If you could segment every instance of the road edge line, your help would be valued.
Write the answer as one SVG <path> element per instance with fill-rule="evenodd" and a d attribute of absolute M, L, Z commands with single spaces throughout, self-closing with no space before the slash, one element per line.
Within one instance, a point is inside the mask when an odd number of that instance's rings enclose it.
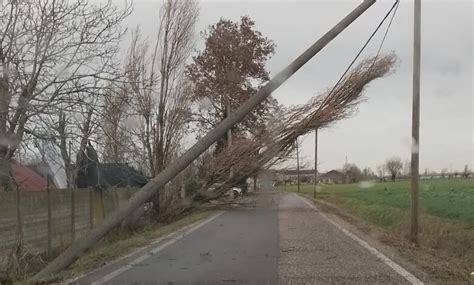
<path fill-rule="evenodd" d="M 412 284 L 417 285 L 423 285 L 424 283 L 419 279 L 411 273 L 395 262 L 360 238 L 346 229 L 341 225 L 330 218 L 324 213 L 318 209 L 315 205 L 306 198 L 300 195 L 294 194 L 298 197 L 313 209 L 318 210 L 318 213 L 324 218 L 347 236 L 358 243 L 360 245 L 374 255 L 392 269 Z"/>
<path fill-rule="evenodd" d="M 116 277 L 130 269 L 134 267 L 134 265 L 143 261 L 176 242 L 200 228 L 210 222 L 222 215 L 225 211 L 220 211 L 215 214 L 202 221 L 198 221 L 179 230 L 173 233 L 167 235 L 154 242 L 150 246 L 152 249 L 141 255 L 125 265 L 105 275 L 91 283 L 91 285 L 100 285 L 111 280 Z M 161 244 L 160 243 L 168 239 L 169 240 Z M 160 244 L 157 246 L 155 245 Z"/>

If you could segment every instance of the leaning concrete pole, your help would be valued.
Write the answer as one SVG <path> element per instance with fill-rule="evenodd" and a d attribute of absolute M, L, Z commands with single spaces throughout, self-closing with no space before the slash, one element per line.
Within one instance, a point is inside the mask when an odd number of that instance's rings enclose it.
<path fill-rule="evenodd" d="M 109 216 L 97 227 L 92 230 L 85 236 L 77 240 L 42 270 L 33 277 L 33 281 L 43 279 L 65 268 L 71 264 L 84 253 L 135 210 L 150 199 L 155 193 L 184 169 L 194 160 L 206 150 L 217 140 L 226 134 L 227 131 L 235 124 L 239 122 L 250 112 L 261 103 L 275 90 L 347 27 L 377 1 L 375 0 L 366 0 L 344 18 L 335 26 L 279 73 L 263 87 L 216 127 L 200 140 L 197 142 L 173 163 L 166 168 L 130 198 L 122 209 L 117 210 Z"/>

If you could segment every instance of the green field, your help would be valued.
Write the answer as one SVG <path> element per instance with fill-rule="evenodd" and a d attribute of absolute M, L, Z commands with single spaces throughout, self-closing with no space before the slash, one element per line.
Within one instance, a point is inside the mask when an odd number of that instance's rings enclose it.
<path fill-rule="evenodd" d="M 317 192 L 317 198 L 331 202 L 348 210 L 354 214 L 374 223 L 385 227 L 394 225 L 402 221 L 409 214 L 410 200 L 409 192 L 410 186 L 409 181 L 401 181 L 399 182 L 346 184 L 334 185 L 322 185 L 318 194 Z M 441 218 L 450 219 L 474 225 L 474 179 L 435 179 L 433 180 L 422 180 L 420 184 L 420 206 L 423 213 Z M 313 195 L 314 185 L 301 185 L 301 192 L 308 194 Z M 297 191 L 297 186 L 286 186 L 286 191 Z M 285 186 L 279 186 L 279 190 L 285 190 Z"/>

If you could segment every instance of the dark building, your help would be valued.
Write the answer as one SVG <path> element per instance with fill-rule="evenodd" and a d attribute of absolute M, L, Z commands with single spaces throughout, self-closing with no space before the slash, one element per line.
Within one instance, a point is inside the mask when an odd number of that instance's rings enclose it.
<path fill-rule="evenodd" d="M 147 178 L 133 168 L 126 164 L 122 163 L 101 163 L 98 168 L 99 172 L 98 179 L 98 184 L 101 186 L 107 186 L 124 187 L 128 186 L 135 187 L 142 187 L 148 182 L 148 178 Z"/>
<path fill-rule="evenodd" d="M 79 166 L 76 181 L 77 188 L 98 187 L 142 187 L 147 183 L 149 179 L 126 163 L 99 163 L 97 153 L 89 142 L 84 152 L 78 155 L 78 164 Z"/>

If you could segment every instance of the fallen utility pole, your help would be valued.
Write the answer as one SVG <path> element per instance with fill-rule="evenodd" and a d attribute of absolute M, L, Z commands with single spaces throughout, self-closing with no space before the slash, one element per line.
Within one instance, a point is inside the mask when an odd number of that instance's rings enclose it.
<path fill-rule="evenodd" d="M 71 264 L 85 252 L 90 248 L 123 220 L 144 203 L 148 202 L 153 195 L 167 183 L 177 175 L 206 150 L 218 139 L 225 135 L 228 130 L 235 124 L 239 122 L 250 112 L 261 103 L 273 92 L 347 27 L 377 1 L 373 0 L 365 0 L 335 26 L 325 34 L 264 86 L 256 94 L 252 96 L 228 117 L 201 139 L 197 142 L 173 163 L 166 168 L 130 198 L 122 209 L 117 210 L 105 219 L 102 224 L 93 229 L 85 236 L 78 239 L 55 259 L 42 270 L 34 276 L 32 281 L 38 281 L 58 272 Z"/>
<path fill-rule="evenodd" d="M 418 220 L 419 216 L 418 209 L 418 204 L 419 196 L 418 198 L 419 182 L 419 132 L 420 110 L 420 80 L 421 30 L 421 0 L 414 0 L 414 46 L 413 69 L 413 99 L 412 122 L 411 172 L 411 216 L 410 239 L 413 243 L 418 243 Z"/>

